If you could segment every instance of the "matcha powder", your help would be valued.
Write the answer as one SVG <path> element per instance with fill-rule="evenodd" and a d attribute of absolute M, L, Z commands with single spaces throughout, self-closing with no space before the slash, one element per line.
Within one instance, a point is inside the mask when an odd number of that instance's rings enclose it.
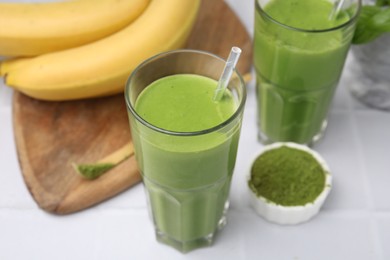
<path fill-rule="evenodd" d="M 287 206 L 300 206 L 314 201 L 325 187 L 325 176 L 326 172 L 312 155 L 304 151 L 285 146 L 279 148 L 270 150 L 265 152 L 255 160 L 251 170 L 251 177 L 248 183 L 252 191 L 268 200 L 280 205 Z"/>

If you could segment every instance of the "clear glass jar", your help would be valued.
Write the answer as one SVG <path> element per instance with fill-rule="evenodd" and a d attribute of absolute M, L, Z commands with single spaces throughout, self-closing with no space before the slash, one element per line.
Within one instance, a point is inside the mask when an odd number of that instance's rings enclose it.
<path fill-rule="evenodd" d="M 349 86 L 351 93 L 359 100 L 363 103 L 371 107 L 379 109 L 390 110 L 390 33 L 388 33 L 367 44 L 355 45 L 351 48 L 353 56 L 352 57 L 353 61 L 351 63 L 350 68 L 355 78 L 354 83 Z"/>

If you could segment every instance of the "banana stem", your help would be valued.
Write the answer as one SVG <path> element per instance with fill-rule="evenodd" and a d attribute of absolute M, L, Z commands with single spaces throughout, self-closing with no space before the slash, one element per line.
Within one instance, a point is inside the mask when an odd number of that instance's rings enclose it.
<path fill-rule="evenodd" d="M 128 142 L 127 144 L 123 146 L 119 149 L 103 158 L 104 159 L 99 160 L 98 163 L 109 163 L 118 164 L 127 158 L 131 156 L 134 152 L 134 148 L 132 142 Z"/>

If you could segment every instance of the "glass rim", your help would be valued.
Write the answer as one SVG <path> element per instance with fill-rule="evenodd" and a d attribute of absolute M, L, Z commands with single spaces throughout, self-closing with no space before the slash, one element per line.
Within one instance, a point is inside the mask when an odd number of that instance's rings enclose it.
<path fill-rule="evenodd" d="M 193 53 L 197 54 L 206 55 L 219 60 L 223 62 L 227 62 L 223 58 L 210 52 L 198 50 L 190 49 L 176 49 L 178 50 L 173 50 L 159 53 L 150 57 L 146 59 L 137 66 L 130 75 L 125 85 L 125 99 L 127 107 L 135 118 L 141 123 L 145 126 L 153 130 L 164 134 L 176 136 L 195 136 L 202 135 L 214 132 L 228 125 L 235 119 L 239 116 L 243 109 L 245 105 L 246 99 L 246 90 L 245 83 L 241 75 L 236 68 L 233 69 L 239 80 L 242 87 L 242 97 L 239 101 L 239 105 L 234 113 L 229 118 L 225 120 L 221 123 L 213 127 L 197 131 L 187 132 L 173 131 L 158 127 L 148 122 L 139 115 L 131 103 L 129 93 L 130 95 L 130 83 L 132 79 L 143 66 L 156 59 L 160 57 L 177 53 Z"/>
<path fill-rule="evenodd" d="M 276 24 L 286 28 L 287 29 L 299 32 L 314 33 L 322 33 L 334 31 L 340 29 L 349 25 L 357 20 L 358 16 L 359 16 L 362 4 L 362 0 L 357 0 L 358 6 L 357 5 L 357 10 L 354 15 L 353 17 L 352 17 L 347 21 L 346 22 L 334 27 L 323 29 L 311 30 L 299 28 L 287 25 L 278 21 L 270 16 L 259 4 L 259 0 L 255 0 L 256 6 L 265 17 L 272 22 Z"/>

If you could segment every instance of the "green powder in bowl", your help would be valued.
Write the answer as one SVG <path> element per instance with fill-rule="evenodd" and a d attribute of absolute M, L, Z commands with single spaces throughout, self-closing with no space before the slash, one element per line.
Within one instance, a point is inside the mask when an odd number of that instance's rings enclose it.
<path fill-rule="evenodd" d="M 248 183 L 251 192 L 252 204 L 258 214 L 270 221 L 282 224 L 296 224 L 307 220 L 317 214 L 326 197 L 330 190 L 331 184 L 331 178 L 328 166 L 318 153 L 305 146 L 292 143 L 276 143 L 265 147 L 260 155 L 255 159 L 250 171 Z"/>

